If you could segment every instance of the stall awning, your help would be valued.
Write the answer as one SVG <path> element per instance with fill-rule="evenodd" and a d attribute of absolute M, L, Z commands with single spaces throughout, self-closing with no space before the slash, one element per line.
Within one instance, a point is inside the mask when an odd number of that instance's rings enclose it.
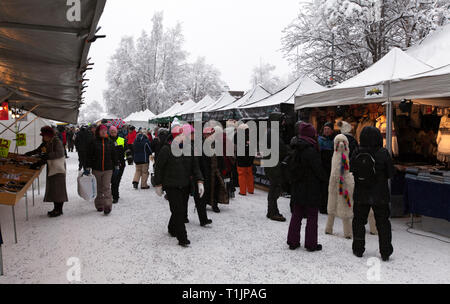
<path fill-rule="evenodd" d="M 0 99 L 8 99 L 10 103 L 29 110 L 38 105 L 33 111 L 38 116 L 54 120 L 72 123 L 76 123 L 80 104 L 80 94 L 82 90 L 82 77 L 83 71 L 86 67 L 91 40 L 94 36 L 99 20 L 104 8 L 106 0 L 88 0 L 80 1 L 80 21 L 69 21 L 66 14 L 71 7 L 67 5 L 67 1 L 41 0 L 0 0 Z"/>
<path fill-rule="evenodd" d="M 394 100 L 396 98 L 400 100 L 404 97 L 396 93 L 393 88 L 389 88 L 389 84 L 394 80 L 425 72 L 431 69 L 430 66 L 410 56 L 398 48 L 395 48 L 377 62 L 367 69 L 354 77 L 330 89 L 325 89 L 319 92 L 296 97 L 296 110 L 304 108 L 333 106 L 358 104 L 377 103 L 386 101 L 389 95 Z"/>

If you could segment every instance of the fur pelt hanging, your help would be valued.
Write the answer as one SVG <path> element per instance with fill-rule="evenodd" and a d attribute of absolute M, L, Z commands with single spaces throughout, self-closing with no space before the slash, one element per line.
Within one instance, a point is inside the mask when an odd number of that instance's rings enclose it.
<path fill-rule="evenodd" d="M 328 210 L 328 214 L 336 216 L 344 219 L 353 217 L 353 202 L 354 180 L 352 173 L 350 172 L 349 153 L 349 143 L 347 137 L 341 134 L 334 139 L 334 152 L 332 160 L 332 166 L 329 185 Z"/>

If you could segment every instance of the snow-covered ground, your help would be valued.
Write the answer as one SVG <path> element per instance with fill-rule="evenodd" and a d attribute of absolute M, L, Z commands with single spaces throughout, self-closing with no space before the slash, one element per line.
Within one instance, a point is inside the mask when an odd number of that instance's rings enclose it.
<path fill-rule="evenodd" d="M 11 208 L 0 205 L 0 220 L 5 241 L 3 248 L 5 276 L 0 277 L 0 283 L 68 283 L 66 276 L 69 267 L 66 263 L 71 256 L 81 260 L 81 283 L 370 283 L 367 276 L 369 257 L 379 257 L 377 237 L 368 235 L 366 255 L 362 260 L 354 257 L 351 251 L 351 241 L 343 239 L 340 222 L 336 222 L 337 237 L 323 234 L 326 217 L 320 216 L 320 241 L 325 249 L 318 253 L 309 253 L 302 249 L 290 251 L 285 243 L 289 223 L 275 223 L 265 219 L 266 203 L 266 193 L 259 191 L 253 196 L 245 198 L 239 197 L 228 206 L 224 206 L 220 214 L 208 213 L 214 222 L 212 228 L 200 228 L 192 200 L 189 209 L 191 223 L 187 225 L 188 234 L 192 244 L 190 248 L 185 249 L 178 246 L 176 241 L 167 235 L 167 225 L 170 213 L 167 202 L 156 196 L 152 190 L 132 190 L 131 181 L 134 168 L 127 166 L 121 188 L 121 200 L 108 218 L 97 213 L 93 205 L 82 200 L 76 195 L 77 155 L 71 152 L 68 162 L 69 173 L 67 179 L 70 202 L 65 205 L 64 216 L 56 219 L 47 218 L 46 213 L 52 206 L 42 202 L 44 189 L 36 200 L 36 207 L 30 207 L 30 220 L 25 222 L 25 209 L 23 200 L 16 208 L 19 243 L 14 245 L 11 214 Z M 393 220 L 393 242 L 395 251 L 390 263 L 381 263 L 380 278 L 382 283 L 450 283 L 450 244 L 406 233 L 406 220 Z M 289 216 L 288 200 L 282 198 L 279 204 L 283 214 Z"/>

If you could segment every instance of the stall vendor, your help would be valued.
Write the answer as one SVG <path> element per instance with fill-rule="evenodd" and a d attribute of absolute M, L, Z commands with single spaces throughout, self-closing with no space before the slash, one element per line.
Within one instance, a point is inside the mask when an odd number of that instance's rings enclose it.
<path fill-rule="evenodd" d="M 41 145 L 36 149 L 25 154 L 27 156 L 36 156 L 40 158 L 42 163 L 47 163 L 46 188 L 44 202 L 54 202 L 54 210 L 48 212 L 48 217 L 60 217 L 63 213 L 63 204 L 68 201 L 66 186 L 66 173 L 64 148 L 63 144 L 56 134 L 54 129 L 49 126 L 41 127 L 41 134 L 43 141 Z"/>

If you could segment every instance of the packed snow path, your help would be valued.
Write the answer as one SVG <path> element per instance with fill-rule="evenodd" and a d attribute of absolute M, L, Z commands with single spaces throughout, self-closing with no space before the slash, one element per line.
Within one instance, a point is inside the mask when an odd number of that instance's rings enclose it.
<path fill-rule="evenodd" d="M 30 221 L 25 221 L 25 205 L 23 200 L 16 208 L 19 244 L 14 244 L 10 207 L 0 206 L 0 220 L 5 241 L 3 248 L 5 276 L 0 277 L 0 283 L 68 283 L 66 276 L 68 269 L 67 262 L 70 257 L 77 257 L 81 263 L 81 283 L 371 283 L 367 276 L 369 258 L 379 257 L 377 237 L 368 235 L 366 253 L 363 259 L 354 258 L 351 251 L 351 241 L 342 238 L 341 222 L 337 219 L 335 229 L 339 236 L 328 236 L 323 233 L 326 220 L 326 216 L 320 216 L 319 241 L 324 247 L 323 252 L 309 253 L 302 248 L 291 252 L 285 243 L 289 223 L 276 223 L 266 219 L 266 193 L 261 191 L 250 197 L 238 197 L 228 206 L 222 206 L 222 213 L 216 215 L 209 210 L 209 216 L 213 221 L 212 228 L 200 228 L 192 200 L 189 207 L 189 215 L 191 223 L 187 225 L 188 235 L 193 245 L 187 249 L 179 247 L 176 240 L 168 236 L 167 225 L 170 214 L 168 204 L 165 200 L 156 196 L 152 190 L 132 190 L 131 181 L 135 167 L 127 166 L 121 186 L 121 202 L 115 206 L 111 215 L 106 217 L 96 212 L 93 203 L 88 203 L 76 196 L 77 158 L 76 153 L 69 153 L 67 182 L 70 202 L 65 205 L 64 216 L 51 220 L 45 215 L 52 205 L 42 203 L 44 187 L 41 182 L 41 195 L 36 198 L 36 207 L 30 207 Z M 450 245 L 435 240 L 413 235 L 406 232 L 405 220 L 393 220 L 393 243 L 395 251 L 390 263 L 381 263 L 380 278 L 382 283 L 450 283 Z M 288 199 L 280 199 L 279 205 L 282 213 L 290 218 Z"/>

